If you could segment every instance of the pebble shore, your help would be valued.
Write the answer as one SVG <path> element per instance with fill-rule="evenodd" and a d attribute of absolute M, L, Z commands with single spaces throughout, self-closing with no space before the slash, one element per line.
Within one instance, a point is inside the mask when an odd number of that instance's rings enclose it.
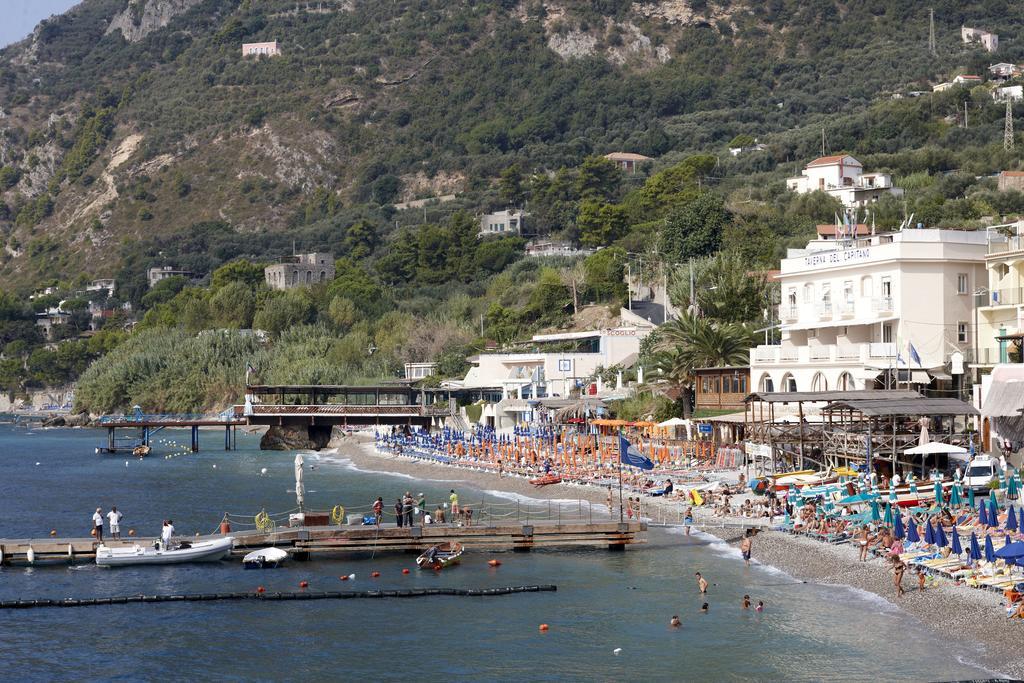
<path fill-rule="evenodd" d="M 755 561 L 778 568 L 797 579 L 820 584 L 849 586 L 879 596 L 919 619 L 944 641 L 970 646 L 976 651 L 970 662 L 1002 675 L 1024 680 L 1024 660 L 1019 654 L 1024 637 L 1024 621 L 1005 619 L 1001 593 L 957 586 L 943 578 L 923 591 L 916 590 L 916 574 L 908 572 L 904 579 L 905 596 L 897 597 L 888 564 L 877 557 L 860 563 L 856 548 L 849 544 L 831 545 L 808 538 L 764 529 L 754 539 L 753 557 Z M 337 444 L 341 453 L 361 469 L 404 474 L 415 477 L 464 483 L 483 490 L 499 490 L 538 499 L 582 499 L 604 506 L 607 494 L 603 489 L 584 485 L 562 484 L 537 488 L 522 478 L 458 467 L 375 452 L 372 438 L 356 434 Z M 755 526 L 752 520 L 741 518 L 713 518 L 698 509 L 695 527 L 733 545 L 738 545 L 745 525 Z M 651 499 L 644 511 L 653 521 L 679 522 L 683 509 L 681 502 Z"/>

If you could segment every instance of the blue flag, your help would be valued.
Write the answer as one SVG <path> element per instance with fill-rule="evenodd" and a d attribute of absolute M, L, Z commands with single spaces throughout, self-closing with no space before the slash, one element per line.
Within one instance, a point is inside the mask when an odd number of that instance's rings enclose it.
<path fill-rule="evenodd" d="M 626 438 L 620 435 L 619 439 L 620 451 L 620 461 L 624 464 L 640 468 L 646 470 L 652 470 L 654 467 L 654 463 L 643 455 L 630 444 Z"/>
<path fill-rule="evenodd" d="M 920 367 L 922 362 L 920 357 L 916 349 L 911 342 L 908 342 L 908 346 L 910 358 L 914 362 Z"/>

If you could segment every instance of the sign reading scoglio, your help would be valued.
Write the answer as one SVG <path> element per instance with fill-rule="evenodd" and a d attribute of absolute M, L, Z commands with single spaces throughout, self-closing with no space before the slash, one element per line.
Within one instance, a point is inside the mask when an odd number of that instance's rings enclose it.
<path fill-rule="evenodd" d="M 865 260 L 870 258 L 870 248 L 864 247 L 830 252 L 805 256 L 805 266 L 810 267 L 814 267 L 826 265 L 834 265 Z"/>

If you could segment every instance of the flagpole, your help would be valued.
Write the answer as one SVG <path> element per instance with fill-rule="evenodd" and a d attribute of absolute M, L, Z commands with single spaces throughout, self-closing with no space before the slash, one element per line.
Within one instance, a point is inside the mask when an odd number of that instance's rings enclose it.
<path fill-rule="evenodd" d="M 620 519 L 620 525 L 624 521 L 623 517 L 624 513 L 623 506 L 623 499 L 622 494 L 623 490 L 622 471 L 622 466 L 621 441 L 620 444 L 620 455 L 618 464 L 619 486 L 619 497 Z M 622 433 L 620 428 L 620 439 L 623 438 Z"/>

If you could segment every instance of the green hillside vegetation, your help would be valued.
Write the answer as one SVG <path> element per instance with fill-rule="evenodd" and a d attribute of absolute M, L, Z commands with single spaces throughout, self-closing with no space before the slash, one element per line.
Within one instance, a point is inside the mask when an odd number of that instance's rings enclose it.
<path fill-rule="evenodd" d="M 318 343 L 324 365 L 294 371 L 354 382 L 395 376 L 404 362 L 439 358 L 448 377 L 465 371 L 464 357 L 491 339 L 504 344 L 561 324 L 584 302 L 622 303 L 622 272 L 642 259 L 649 269 L 721 257 L 749 268 L 773 268 L 784 251 L 814 235 L 814 223 L 835 221 L 838 204 L 824 194 L 792 195 L 782 181 L 820 153 L 854 153 L 870 170 L 889 171 L 907 196 L 883 201 L 858 218 L 885 230 L 906 221 L 963 228 L 1024 212 L 1024 195 L 996 192 L 992 173 L 1021 166 L 1021 141 L 1008 152 L 1002 145 L 1003 110 L 986 86 L 894 100 L 888 94 L 923 89 L 958 72 L 985 74 L 991 61 L 1024 61 L 1023 19 L 1003 0 L 967 8 L 952 2 L 687 3 L 692 16 L 671 3 L 592 2 L 350 3 L 326 0 L 317 13 L 285 0 L 172 0 L 177 16 L 135 42 L 104 32 L 111 18 L 127 8 L 140 30 L 147 0 L 87 0 L 67 14 L 44 22 L 31 38 L 0 53 L 0 240 L 0 283 L 11 305 L 0 306 L 3 384 L 12 393 L 69 380 L 123 339 L 129 339 L 85 374 L 78 396 L 83 408 L 105 411 L 139 402 L 165 409 L 198 409 L 224 404 L 256 344 L 263 374 L 301 343 Z M 77 340 L 88 324 L 80 307 L 59 335 L 75 340 L 47 348 L 32 318 L 97 277 L 116 277 L 118 290 L 98 336 Z M 530 234 L 601 249 L 585 261 L 523 258 L 523 238 L 476 239 L 479 212 L 525 206 Z M 335 253 L 337 279 L 302 291 L 272 292 L 262 284 L 262 266 L 297 249 Z M 218 330 L 224 362 L 209 393 L 198 390 L 178 347 L 213 344 L 205 330 Z M 958 42 L 961 23 L 995 28 L 1004 37 L 995 56 Z M 610 151 L 639 152 L 653 159 L 627 175 L 599 156 Z M 281 41 L 281 57 L 242 59 L 240 43 L 271 38 Z M 145 270 L 165 264 L 196 273 L 197 281 L 172 278 L 149 291 Z M 452 202 L 396 211 L 395 201 L 455 192 Z M 929 7 L 935 7 L 940 55 L 924 50 Z M 150 363 L 140 337 L 170 353 L 166 368 Z M 768 149 L 731 156 L 725 148 L 735 141 L 764 143 Z M 57 297 L 26 302 L 28 293 L 47 284 L 58 285 Z M 253 328 L 269 332 L 266 344 L 238 331 Z M 121 328 L 128 315 L 140 321 L 130 338 Z M 151 386 L 132 367 L 160 374 Z"/>

